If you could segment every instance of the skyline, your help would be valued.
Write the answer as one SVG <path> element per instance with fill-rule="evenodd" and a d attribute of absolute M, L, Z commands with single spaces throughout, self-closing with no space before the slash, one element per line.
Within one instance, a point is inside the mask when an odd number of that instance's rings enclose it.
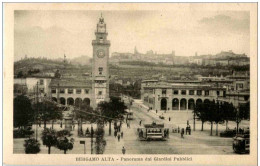
<path fill-rule="evenodd" d="M 249 43 L 250 39 L 250 17 L 249 12 L 233 12 L 229 11 L 221 12 L 217 12 L 191 11 L 186 12 L 172 11 L 14 11 L 14 56 L 15 62 L 26 55 L 30 57 L 62 58 L 65 54 L 68 59 L 83 56 L 92 57 L 92 48 L 91 41 L 95 39 L 95 35 L 96 25 L 102 12 L 103 17 L 107 26 L 108 38 L 111 42 L 110 56 L 114 52 L 126 52 L 133 53 L 135 45 L 138 51 L 142 53 L 151 50 L 160 54 L 167 54 L 175 51 L 175 56 L 193 56 L 197 51 L 198 55 L 207 54 L 216 54 L 222 51 L 226 51 L 231 50 L 235 53 L 240 54 L 244 53 L 250 57 L 250 47 Z"/>

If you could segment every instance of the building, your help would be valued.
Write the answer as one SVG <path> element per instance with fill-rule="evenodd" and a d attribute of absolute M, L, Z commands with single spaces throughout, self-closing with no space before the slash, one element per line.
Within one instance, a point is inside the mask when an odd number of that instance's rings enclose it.
<path fill-rule="evenodd" d="M 79 80 L 64 78 L 58 79 L 60 78 L 55 78 L 53 79 L 52 79 L 49 86 L 50 88 L 50 92 L 52 100 L 64 105 L 74 105 L 78 107 L 83 103 L 88 105 L 92 105 L 93 103 L 91 102 L 92 96 L 92 84 L 91 86 L 92 81 L 90 80 Z"/>
<path fill-rule="evenodd" d="M 174 110 L 172 111 L 179 110 L 177 111 L 184 110 L 193 110 L 195 105 L 195 104 L 215 100 L 219 97 L 226 97 L 226 89 L 219 87 L 214 87 L 210 85 L 197 82 L 191 83 L 193 82 L 179 81 L 175 83 L 163 82 L 152 80 L 147 81 L 143 81 L 141 84 L 141 97 L 145 105 L 152 109 L 157 110 Z"/>
<path fill-rule="evenodd" d="M 109 53 L 110 41 L 106 39 L 108 34 L 106 30 L 106 25 L 104 21 L 104 18 L 101 17 L 97 25 L 97 29 L 95 33 L 96 37 L 96 39 L 92 41 L 93 51 L 92 75 L 93 103 L 93 108 L 96 108 L 98 103 L 102 101 L 108 101 L 109 99 Z"/>
<path fill-rule="evenodd" d="M 14 93 L 17 95 L 27 93 L 25 94 L 35 100 L 37 94 L 39 97 L 47 97 L 61 104 L 68 105 L 72 105 L 79 106 L 83 103 L 91 106 L 95 109 L 100 101 L 109 101 L 109 54 L 110 41 L 106 39 L 108 34 L 106 29 L 106 25 L 102 16 L 99 20 L 95 34 L 96 38 L 92 42 L 93 50 L 92 71 L 91 78 L 89 73 L 83 76 L 83 78 L 77 78 L 64 74 L 62 75 L 57 71 L 53 77 L 48 76 L 38 75 L 34 77 L 20 78 L 14 78 Z"/>

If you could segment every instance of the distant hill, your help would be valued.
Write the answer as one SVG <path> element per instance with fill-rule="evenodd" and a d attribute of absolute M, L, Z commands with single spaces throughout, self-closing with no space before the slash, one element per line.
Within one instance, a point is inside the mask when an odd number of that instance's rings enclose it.
<path fill-rule="evenodd" d="M 89 56 L 83 55 L 82 56 L 74 58 L 69 60 L 71 64 L 78 65 L 76 64 L 85 65 L 91 65 L 91 61 L 90 63 L 91 58 Z"/>
<path fill-rule="evenodd" d="M 28 76 L 31 74 L 29 73 L 35 74 L 40 74 L 44 75 L 47 73 L 54 73 L 58 70 L 60 70 L 63 75 L 67 74 L 71 75 L 76 76 L 82 75 L 83 73 L 90 72 L 91 67 L 90 67 L 86 65 L 82 66 L 77 64 L 72 64 L 72 62 L 71 61 L 64 63 L 65 62 L 61 59 L 51 60 L 53 59 L 39 58 L 26 58 L 15 62 L 14 65 L 14 75 L 18 75 L 19 72 L 22 72 L 24 76 Z"/>

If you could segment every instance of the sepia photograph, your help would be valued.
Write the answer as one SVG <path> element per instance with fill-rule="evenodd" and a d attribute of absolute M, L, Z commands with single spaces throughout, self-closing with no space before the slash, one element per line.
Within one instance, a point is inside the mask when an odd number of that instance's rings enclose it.
<path fill-rule="evenodd" d="M 11 156 L 23 155 L 27 160 L 13 162 L 19 164 L 26 163 L 57 164 L 53 157 L 58 155 L 65 158 L 70 155 L 67 161 L 76 164 L 132 164 L 137 162 L 141 164 L 161 164 L 160 162 L 170 164 L 198 164 L 197 155 L 205 159 L 204 164 L 212 163 L 204 158 L 210 157 L 213 163 L 224 164 L 218 160 L 224 157 L 227 161 L 225 165 L 244 163 L 254 165 L 257 160 L 257 69 L 257 13 L 257 3 L 203 4 L 178 4 L 174 3 L 164 4 L 102 4 L 54 4 L 45 4 L 6 4 L 5 8 L 9 13 L 10 19 L 5 19 L 4 26 L 13 25 L 5 31 L 5 35 L 13 34 L 7 40 L 12 42 L 8 54 L 4 54 L 4 74 L 9 75 L 3 79 L 5 85 L 4 100 L 8 100 L 4 107 L 4 130 L 4 141 L 9 143 L 6 163 L 10 163 Z M 37 153 L 36 159 L 29 159 Z"/>

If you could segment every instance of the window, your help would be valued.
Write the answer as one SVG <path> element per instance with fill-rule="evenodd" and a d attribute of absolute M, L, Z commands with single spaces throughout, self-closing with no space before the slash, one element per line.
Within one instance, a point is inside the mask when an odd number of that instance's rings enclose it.
<path fill-rule="evenodd" d="M 197 95 L 202 95 L 202 90 L 197 90 Z"/>
<path fill-rule="evenodd" d="M 56 88 L 52 88 L 51 91 L 51 93 L 56 93 Z"/>
<path fill-rule="evenodd" d="M 181 90 L 181 94 L 183 95 L 186 95 L 186 90 Z"/>
<path fill-rule="evenodd" d="M 65 89 L 61 88 L 63 89 L 60 89 L 60 93 L 64 94 L 65 93 Z"/>
<path fill-rule="evenodd" d="M 68 94 L 73 94 L 73 89 L 68 89 Z"/>
<path fill-rule="evenodd" d="M 40 85 L 44 85 L 44 80 L 42 79 L 40 79 Z"/>
<path fill-rule="evenodd" d="M 166 89 L 162 89 L 162 94 L 166 94 Z"/>
<path fill-rule="evenodd" d="M 194 90 L 189 90 L 189 95 L 194 95 Z"/>
<path fill-rule="evenodd" d="M 218 97 L 220 95 L 220 91 L 216 91 Z"/>
<path fill-rule="evenodd" d="M 102 95 L 102 91 L 100 91 L 99 90 L 98 95 Z"/>
<path fill-rule="evenodd" d="M 209 96 L 209 90 L 205 90 L 205 96 Z"/>
<path fill-rule="evenodd" d="M 247 101 L 248 101 L 249 97 L 250 96 L 244 96 L 244 100 Z"/>
<path fill-rule="evenodd" d="M 223 97 L 226 97 L 226 91 L 223 91 Z"/>
<path fill-rule="evenodd" d="M 236 89 L 238 90 L 239 89 L 243 89 L 243 84 L 242 83 L 238 83 L 237 85 L 236 83 Z"/>
<path fill-rule="evenodd" d="M 174 90 L 173 93 L 173 94 L 178 95 L 178 90 Z"/>
<path fill-rule="evenodd" d="M 76 94 L 81 94 L 81 89 L 76 89 Z"/>
<path fill-rule="evenodd" d="M 85 89 L 85 94 L 88 94 L 89 93 L 89 89 Z"/>
<path fill-rule="evenodd" d="M 99 67 L 99 75 L 102 75 L 103 67 Z"/>
<path fill-rule="evenodd" d="M 44 93 L 44 88 L 41 88 L 39 89 L 40 93 Z"/>

